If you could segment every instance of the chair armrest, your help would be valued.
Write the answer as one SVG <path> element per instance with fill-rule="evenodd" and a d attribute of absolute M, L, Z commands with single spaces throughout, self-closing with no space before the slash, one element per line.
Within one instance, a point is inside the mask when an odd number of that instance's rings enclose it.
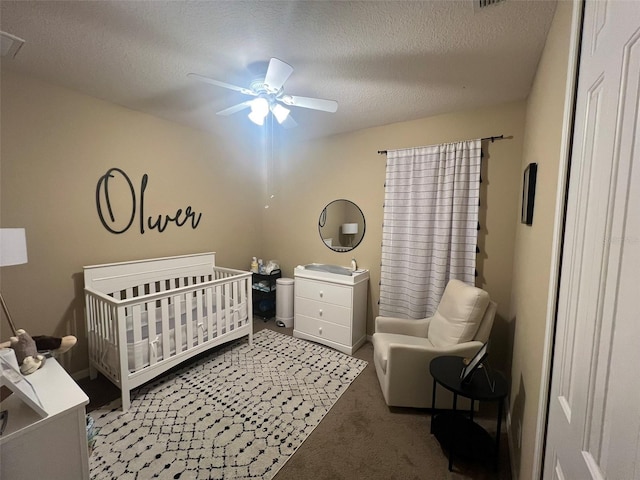
<path fill-rule="evenodd" d="M 407 335 L 426 338 L 431 318 L 419 319 L 420 320 L 378 316 L 375 320 L 375 333 L 387 333 Z"/>
<path fill-rule="evenodd" d="M 480 349 L 484 344 L 483 342 L 475 340 L 471 340 L 473 341 L 466 342 L 452 346 L 437 348 L 439 349 L 433 348 L 439 352 L 437 356 L 446 355 L 454 356 L 458 356 L 466 358 L 472 358 Z"/>
<path fill-rule="evenodd" d="M 430 362 L 436 357 L 448 355 L 469 358 L 473 357 L 482 346 L 484 344 L 479 341 L 471 341 L 456 345 L 447 347 L 438 347 L 391 343 L 389 347 L 387 369 L 387 375 L 393 377 L 394 374 L 401 378 L 405 378 L 406 372 L 416 368 L 424 368 L 427 373 Z"/>

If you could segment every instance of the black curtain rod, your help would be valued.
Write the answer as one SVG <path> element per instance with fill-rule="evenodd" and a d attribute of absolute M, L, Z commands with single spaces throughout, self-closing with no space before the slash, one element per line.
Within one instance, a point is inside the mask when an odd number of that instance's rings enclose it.
<path fill-rule="evenodd" d="M 489 140 L 493 143 L 496 140 L 503 139 L 504 137 L 504 135 L 501 135 L 497 136 L 485 137 L 481 138 L 482 141 Z M 378 150 L 378 154 L 387 154 L 387 150 Z"/>

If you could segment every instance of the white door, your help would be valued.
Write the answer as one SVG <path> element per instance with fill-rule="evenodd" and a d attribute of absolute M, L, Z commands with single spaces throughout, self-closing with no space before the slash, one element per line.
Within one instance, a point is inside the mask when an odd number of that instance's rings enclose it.
<path fill-rule="evenodd" d="M 561 272 L 544 472 L 544 478 L 574 480 L 593 479 L 625 480 L 640 479 L 640 84 L 640 1 L 598 0 L 586 2 L 585 8 L 565 233 Z"/>

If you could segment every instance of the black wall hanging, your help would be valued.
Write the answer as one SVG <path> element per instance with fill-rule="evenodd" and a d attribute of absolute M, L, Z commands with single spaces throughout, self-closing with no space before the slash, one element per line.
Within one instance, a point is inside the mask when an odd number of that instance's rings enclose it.
<path fill-rule="evenodd" d="M 532 225 L 534 208 L 535 194 L 537 171 L 537 163 L 530 163 L 526 168 L 524 172 L 523 181 L 522 206 L 521 215 L 521 223 L 528 225 Z"/>

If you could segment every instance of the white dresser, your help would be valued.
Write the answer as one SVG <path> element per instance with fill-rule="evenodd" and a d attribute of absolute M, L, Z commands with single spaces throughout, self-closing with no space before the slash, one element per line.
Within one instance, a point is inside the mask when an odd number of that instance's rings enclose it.
<path fill-rule="evenodd" d="M 344 353 L 352 354 L 366 341 L 366 319 L 369 270 L 358 270 L 348 275 L 339 274 L 317 270 L 310 270 L 300 266 L 295 268 L 294 336 L 324 344 Z"/>
<path fill-rule="evenodd" d="M 89 478 L 88 449 L 86 427 L 85 405 L 90 401 L 86 395 L 54 358 L 48 358 L 42 368 L 25 377 L 32 386 L 47 416 L 41 416 L 21 400 L 17 394 L 13 393 L 0 404 L 1 409 L 8 411 L 8 420 L 5 431 L 0 438 L 0 479 L 5 480 L 49 479 L 62 480 L 81 480 Z"/>

